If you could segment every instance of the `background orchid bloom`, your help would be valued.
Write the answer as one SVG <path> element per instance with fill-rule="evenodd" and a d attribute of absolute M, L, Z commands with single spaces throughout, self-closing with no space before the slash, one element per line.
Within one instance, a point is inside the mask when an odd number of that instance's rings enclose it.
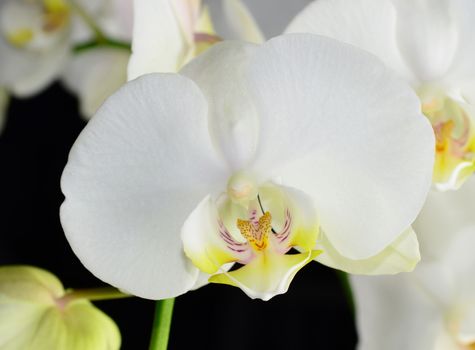
<path fill-rule="evenodd" d="M 413 244 L 392 247 L 420 210 L 429 187 L 433 162 L 433 134 L 429 123 L 420 115 L 417 96 L 371 55 L 333 40 L 311 35 L 289 35 L 275 38 L 260 46 L 251 43 L 227 42 L 217 44 L 184 67 L 180 74 L 149 74 L 130 82 L 108 99 L 81 134 L 72 149 L 61 182 L 65 200 L 61 208 L 61 221 L 70 244 L 84 265 L 98 277 L 132 294 L 151 299 L 161 299 L 180 295 L 208 278 L 213 282 L 239 285 L 249 296 L 266 299 L 286 291 L 295 273 L 322 251 L 332 251 L 333 266 L 346 265 L 350 259 L 365 272 L 385 273 L 385 266 L 394 273 L 392 262 L 395 255 L 409 255 L 411 269 L 418 258 L 417 241 L 410 232 Z M 225 271 L 233 261 L 245 266 L 229 273 Z M 285 255 L 291 247 L 299 249 L 301 254 Z"/>
<path fill-rule="evenodd" d="M 151 71 L 164 72 L 175 72 L 186 62 L 221 39 L 215 33 L 208 9 L 200 0 L 137 0 L 136 21 L 137 41 L 148 41 L 147 47 L 152 47 L 155 51 Z M 70 59 L 63 75 L 63 81 L 68 89 L 79 95 L 82 115 L 87 119 L 91 118 L 105 99 L 113 93 L 127 81 L 127 68 L 130 57 L 130 50 L 125 47 L 115 47 L 110 45 L 83 49 Z M 104 3 L 101 9 L 94 9 L 96 24 L 108 38 L 124 44 L 130 42 L 132 37 L 133 0 L 115 0 Z M 224 12 L 228 21 L 238 30 L 242 32 L 241 37 L 262 42 L 260 31 L 247 8 L 238 0 L 229 0 L 227 5 L 216 15 L 223 16 Z M 93 35 L 87 27 L 77 24 L 73 35 L 78 43 L 84 43 Z M 139 56 L 143 54 L 141 46 L 134 45 L 134 50 Z M 147 50 L 146 57 L 152 57 Z M 148 37 L 153 32 L 154 38 Z M 177 53 L 176 46 L 181 48 Z M 138 64 L 142 65 L 141 59 Z"/>
<path fill-rule="evenodd" d="M 467 180 L 463 191 L 440 193 L 435 192 L 431 193 L 415 227 L 420 239 L 422 260 L 413 273 L 394 276 L 367 277 L 353 276 L 351 280 L 356 299 L 357 319 L 360 340 L 359 349 L 364 350 L 380 349 L 435 350 L 470 350 L 475 346 L 475 285 L 473 275 L 475 268 L 475 256 L 472 251 L 475 244 L 475 219 L 473 215 L 473 199 L 475 195 L 475 178 Z"/>
<path fill-rule="evenodd" d="M 57 278 L 47 271 L 31 266 L 2 266 L 0 270 L 0 339 L 1 349 L 18 350 L 30 349 L 41 350 L 61 349 L 76 350 L 112 350 L 120 348 L 121 338 L 119 330 L 113 320 L 85 299 L 68 299 L 68 293 Z"/>
<path fill-rule="evenodd" d="M 202 4 L 202 0 L 136 0 L 134 8 L 134 31 L 132 47 L 132 55 L 128 69 L 128 75 L 130 80 L 147 73 L 158 72 L 176 72 L 185 64 L 221 39 L 216 33 L 209 13 L 208 6 Z M 216 18 L 223 17 L 227 23 L 237 34 L 239 38 L 248 41 L 259 43 L 263 41 L 263 36 L 260 30 L 247 7 L 239 0 L 223 0 L 222 13 L 217 13 Z"/>
<path fill-rule="evenodd" d="M 116 40 L 124 40 L 131 35 L 130 23 L 126 22 L 124 12 L 131 11 L 131 0 L 95 1 L 78 0 L 74 1 L 64 0 L 5 0 L 0 5 L 0 88 L 18 97 L 28 97 L 41 91 L 56 79 L 62 77 L 68 88 L 79 95 L 82 113 L 90 117 L 104 99 L 125 82 L 126 67 L 130 52 L 123 49 L 107 47 L 99 49 L 90 56 L 89 52 L 75 53 L 76 47 L 101 41 L 110 40 L 104 37 L 98 38 L 98 35 L 106 35 Z M 125 6 L 130 2 L 130 7 Z"/>
<path fill-rule="evenodd" d="M 93 19 L 100 30 L 109 40 L 117 44 L 97 45 L 77 50 L 68 62 L 62 74 L 62 81 L 68 89 L 79 96 L 81 115 L 88 121 L 106 99 L 127 81 L 127 67 L 130 56 L 130 43 L 132 35 L 133 0 L 113 0 L 103 2 L 102 6 L 88 10 L 95 14 Z M 80 21 L 74 26 L 73 39 L 77 46 L 94 40 L 95 33 L 91 32 L 90 28 Z"/>
<path fill-rule="evenodd" d="M 457 189 L 475 171 L 475 64 L 475 48 L 474 39 L 475 3 L 471 0 L 354 0 L 317 0 L 304 9 L 289 25 L 286 32 L 305 32 L 324 35 L 358 46 L 376 55 L 411 84 L 421 99 L 422 110 L 432 124 L 436 137 L 436 160 L 434 168 L 433 181 L 436 188 L 440 190 Z"/>
<path fill-rule="evenodd" d="M 5 0 L 0 3 L 0 85 L 16 96 L 27 97 L 46 87 L 51 81 L 58 77 L 69 56 L 70 45 L 69 41 L 71 8 L 66 0 Z"/>

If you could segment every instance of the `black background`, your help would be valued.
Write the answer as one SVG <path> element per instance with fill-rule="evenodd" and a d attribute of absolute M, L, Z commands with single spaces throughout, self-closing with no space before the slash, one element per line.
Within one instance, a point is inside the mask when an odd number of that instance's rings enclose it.
<path fill-rule="evenodd" d="M 97 287 L 104 285 L 85 269 L 72 252 L 63 234 L 59 219 L 59 207 L 63 199 L 59 185 L 60 177 L 70 148 L 85 123 L 79 116 L 77 100 L 56 83 L 37 97 L 25 100 L 11 100 L 6 127 L 0 138 L 1 233 L 0 264 L 31 264 L 49 270 L 58 276 L 67 288 Z M 356 335 L 351 309 L 335 272 L 317 263 L 311 263 L 299 272 L 291 285 L 288 293 L 266 302 L 250 299 L 239 289 L 222 285 L 209 285 L 176 299 L 169 349 L 185 349 L 191 346 L 198 349 L 317 349 L 355 349 Z M 147 349 L 154 312 L 154 302 L 136 298 L 95 303 L 116 321 L 122 333 L 122 349 Z"/>

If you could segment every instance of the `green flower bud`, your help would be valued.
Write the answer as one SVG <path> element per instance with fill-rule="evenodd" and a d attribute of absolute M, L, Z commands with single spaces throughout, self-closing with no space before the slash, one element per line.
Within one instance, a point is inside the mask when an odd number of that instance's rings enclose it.
<path fill-rule="evenodd" d="M 120 332 L 114 321 L 84 298 L 71 298 L 57 278 L 47 271 L 31 266 L 5 266 L 0 268 L 0 349 L 5 350 L 27 349 L 44 350 L 110 350 L 119 349 L 121 341 Z"/>

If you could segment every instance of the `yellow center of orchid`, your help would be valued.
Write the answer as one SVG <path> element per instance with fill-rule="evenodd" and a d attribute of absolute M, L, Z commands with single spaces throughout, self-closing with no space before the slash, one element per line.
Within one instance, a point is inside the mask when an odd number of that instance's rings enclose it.
<path fill-rule="evenodd" d="M 319 226 L 316 214 L 304 206 L 309 204 L 300 202 L 301 198 L 295 198 L 283 188 L 274 184 L 257 185 L 252 176 L 242 171 L 229 178 L 227 191 L 216 202 L 210 199 L 204 216 L 199 217 L 207 217 L 210 221 L 206 224 L 198 223 L 206 229 L 201 230 L 194 225 L 185 224 L 184 231 L 188 234 L 183 238 L 185 253 L 200 270 L 211 275 L 209 282 L 226 284 L 239 287 L 251 297 L 266 300 L 277 294 L 284 293 L 297 272 L 322 252 L 315 249 L 319 231 Z M 224 267 L 233 262 L 238 263 L 238 268 L 230 271 Z M 191 215 L 188 223 L 197 222 L 198 212 Z M 295 254 L 287 254 L 293 247 L 300 251 Z"/>
<path fill-rule="evenodd" d="M 10 44 L 15 47 L 36 50 L 46 49 L 55 44 L 60 38 L 70 19 L 70 6 L 63 0 L 38 0 L 34 1 L 11 1 L 5 4 L 3 8 L 0 21 L 1 29 L 6 40 Z"/>
<path fill-rule="evenodd" d="M 436 88 L 424 87 L 418 91 L 422 104 L 422 111 L 431 123 L 434 130 L 436 141 L 436 157 L 434 166 L 433 179 L 434 186 L 441 191 L 459 188 L 463 183 L 475 170 L 475 131 L 473 118 L 469 113 L 463 101 L 456 100 L 448 96 L 442 91 Z"/>
<path fill-rule="evenodd" d="M 271 216 L 269 212 L 265 212 L 258 220 L 257 225 L 249 220 L 237 219 L 237 225 L 242 235 L 250 244 L 253 249 L 257 251 L 261 251 L 266 249 L 269 243 L 269 235 L 272 229 L 271 224 Z"/>
<path fill-rule="evenodd" d="M 43 28 L 45 32 L 51 32 L 59 29 L 66 25 L 69 19 L 70 6 L 66 4 L 64 0 L 44 0 L 44 7 Z"/>

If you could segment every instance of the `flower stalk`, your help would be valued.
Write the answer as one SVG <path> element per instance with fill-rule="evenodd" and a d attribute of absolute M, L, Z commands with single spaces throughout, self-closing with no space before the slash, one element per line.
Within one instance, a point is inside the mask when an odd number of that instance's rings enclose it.
<path fill-rule="evenodd" d="M 133 295 L 126 294 L 115 288 L 111 287 L 106 287 L 104 288 L 96 288 L 73 290 L 67 291 L 62 297 L 56 300 L 57 304 L 64 306 L 75 300 L 81 299 L 85 299 L 91 301 L 96 301 L 116 299 L 131 297 Z"/>
<path fill-rule="evenodd" d="M 122 49 L 130 51 L 131 47 L 130 43 L 120 41 L 111 39 L 107 37 L 107 36 L 97 24 L 93 18 L 76 2 L 72 0 L 71 5 L 73 9 L 76 13 L 91 30 L 94 34 L 94 39 L 90 41 L 76 45 L 72 50 L 76 53 L 89 49 L 101 46 L 103 46 Z"/>
<path fill-rule="evenodd" d="M 173 312 L 175 298 L 170 298 L 170 299 L 158 300 L 156 303 L 155 315 L 152 332 L 150 345 L 149 350 L 166 350 L 168 346 L 169 335 L 170 331 Z"/>

